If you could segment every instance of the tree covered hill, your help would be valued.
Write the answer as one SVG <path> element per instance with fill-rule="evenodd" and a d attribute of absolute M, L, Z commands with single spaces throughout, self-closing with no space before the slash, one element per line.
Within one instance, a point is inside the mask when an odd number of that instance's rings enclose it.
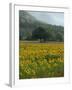
<path fill-rule="evenodd" d="M 34 40 L 34 34 L 35 36 L 34 31 L 39 29 L 39 26 L 40 27 L 44 29 L 43 32 L 45 30 L 46 33 L 47 31 L 48 37 L 46 37 L 46 40 L 51 41 L 64 41 L 64 27 L 62 26 L 58 26 L 45 23 L 37 20 L 34 16 L 30 15 L 27 11 L 20 10 L 19 13 L 19 36 L 20 40 Z M 39 39 L 35 37 L 35 40 Z M 38 33 L 41 33 L 39 31 L 41 30 L 39 30 Z"/>

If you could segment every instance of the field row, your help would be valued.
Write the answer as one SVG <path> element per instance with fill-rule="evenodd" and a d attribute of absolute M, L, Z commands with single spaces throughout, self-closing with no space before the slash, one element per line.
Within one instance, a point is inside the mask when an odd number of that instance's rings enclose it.
<path fill-rule="evenodd" d="M 31 78 L 39 78 L 54 77 L 63 77 L 64 75 L 64 47 L 63 43 L 28 43 L 20 42 L 19 51 L 19 77 L 20 79 Z"/>

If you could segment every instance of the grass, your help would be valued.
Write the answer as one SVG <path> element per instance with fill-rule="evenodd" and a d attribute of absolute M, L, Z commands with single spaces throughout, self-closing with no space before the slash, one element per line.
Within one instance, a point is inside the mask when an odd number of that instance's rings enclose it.
<path fill-rule="evenodd" d="M 52 43 L 53 42 L 49 43 L 36 43 L 28 42 L 30 43 L 26 42 L 28 43 L 21 41 L 20 40 L 19 49 L 19 78 L 22 79 L 37 78 L 42 78 L 57 77 L 63 77 L 64 75 L 64 44 L 59 42 L 59 43 L 54 42 Z"/>

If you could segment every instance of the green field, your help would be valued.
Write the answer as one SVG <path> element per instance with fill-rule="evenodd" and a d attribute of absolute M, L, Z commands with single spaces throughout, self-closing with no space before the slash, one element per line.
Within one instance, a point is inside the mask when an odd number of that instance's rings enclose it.
<path fill-rule="evenodd" d="M 64 44 L 59 42 L 60 43 L 53 42 L 43 43 L 39 43 L 35 42 L 37 43 L 33 42 L 35 43 L 29 42 L 29 43 L 21 41 L 19 43 L 19 78 L 22 79 L 38 78 L 43 78 L 58 77 L 63 77 L 64 75 Z"/>

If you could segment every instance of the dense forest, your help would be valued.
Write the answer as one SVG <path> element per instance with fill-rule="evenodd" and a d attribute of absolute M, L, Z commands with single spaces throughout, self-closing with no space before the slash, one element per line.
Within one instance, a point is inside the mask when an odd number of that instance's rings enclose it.
<path fill-rule="evenodd" d="M 45 41 L 54 41 L 63 42 L 64 40 L 64 27 L 62 26 L 53 25 L 42 22 L 38 20 L 33 16 L 26 11 L 20 10 L 19 13 L 19 39 L 22 40 L 26 40 L 30 41 L 31 39 L 31 41 L 35 40 L 39 40 L 44 42 Z"/>

